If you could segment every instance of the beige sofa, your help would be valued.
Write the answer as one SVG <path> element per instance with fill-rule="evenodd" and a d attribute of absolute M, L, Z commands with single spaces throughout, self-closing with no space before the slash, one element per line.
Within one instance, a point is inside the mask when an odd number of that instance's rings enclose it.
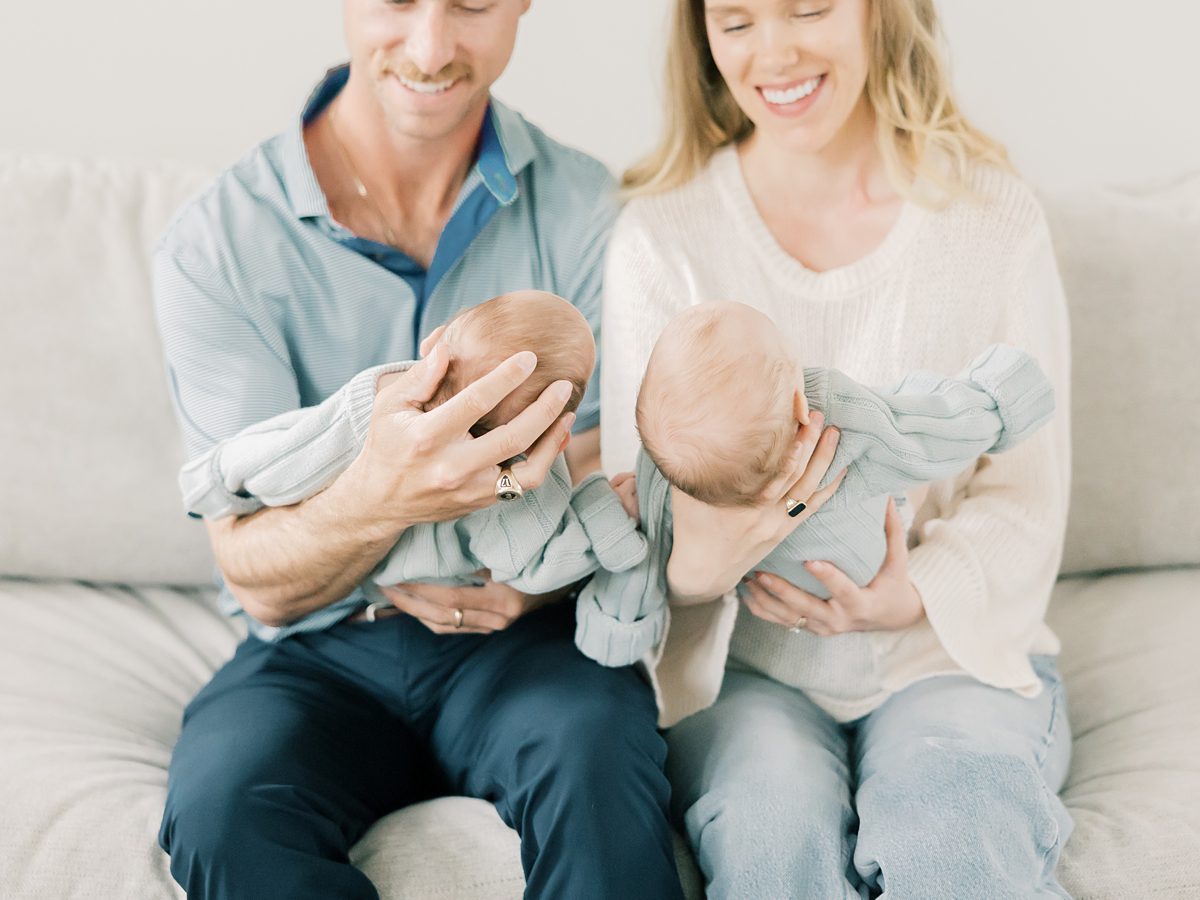
<path fill-rule="evenodd" d="M 173 477 L 182 455 L 168 402 L 147 286 L 147 251 L 175 208 L 205 181 L 200 173 L 0 157 L 0 461 L 0 895 L 4 900 L 180 897 L 155 840 L 170 754 L 184 705 L 233 650 L 240 634 L 213 610 L 208 551 L 199 525 L 181 515 Z M 1064 795 L 1077 823 L 1060 865 L 1063 884 L 1080 898 L 1200 897 L 1200 548 L 1200 180 L 1199 176 L 1134 191 L 1087 191 L 1046 198 L 1074 317 L 1075 489 L 1063 579 L 1052 604 L 1076 737 L 1074 763 Z M 523 886 L 515 836 L 483 801 L 449 797 L 396 813 L 376 824 L 353 853 L 387 898 L 519 898 Z M 690 894 L 698 896 L 694 869 L 684 860 Z"/>

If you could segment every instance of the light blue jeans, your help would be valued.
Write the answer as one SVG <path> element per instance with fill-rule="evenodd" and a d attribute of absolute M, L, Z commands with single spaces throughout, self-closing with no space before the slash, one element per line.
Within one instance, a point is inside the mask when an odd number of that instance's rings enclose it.
<path fill-rule="evenodd" d="M 798 691 L 756 674 L 729 671 L 716 705 L 681 722 L 668 733 L 668 775 L 672 783 L 674 813 L 683 826 L 706 879 L 709 900 L 757 900 L 865 898 L 881 895 L 898 900 L 1002 900 L 1006 898 L 1069 897 L 1054 877 L 1059 854 L 1073 824 L 1057 794 L 1069 770 L 1070 738 L 1063 687 L 1053 657 L 1034 657 L 1032 662 L 1046 689 L 1031 700 L 960 675 L 926 679 L 891 697 L 880 709 L 850 724 L 839 724 Z"/>

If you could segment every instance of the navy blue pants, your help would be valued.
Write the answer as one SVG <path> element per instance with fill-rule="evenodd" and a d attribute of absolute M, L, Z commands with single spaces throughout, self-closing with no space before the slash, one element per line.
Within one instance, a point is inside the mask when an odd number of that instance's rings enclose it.
<path fill-rule="evenodd" d="M 682 898 L 668 825 L 669 785 L 662 771 L 666 753 L 650 689 L 631 669 L 605 669 L 582 656 L 573 645 L 573 604 L 544 607 L 495 635 L 436 636 L 410 616 L 397 616 L 371 623 L 350 623 L 268 644 L 250 637 L 187 708 L 171 766 L 160 844 L 171 856 L 171 872 L 192 898 L 374 900 L 379 896 L 368 878 L 348 862 L 349 849 L 378 818 L 408 804 L 439 795 L 460 794 L 487 799 L 520 835 L 528 898 Z"/>

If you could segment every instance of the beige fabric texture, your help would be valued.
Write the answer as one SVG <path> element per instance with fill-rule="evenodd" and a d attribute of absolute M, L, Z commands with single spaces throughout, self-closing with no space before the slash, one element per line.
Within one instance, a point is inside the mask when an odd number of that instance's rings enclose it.
<path fill-rule="evenodd" d="M 233 652 L 242 632 L 217 612 L 211 592 L 156 588 L 95 587 L 71 582 L 0 580 L 0 896 L 8 900 L 54 900 L 108 898 L 157 900 L 184 896 L 170 875 L 156 837 L 165 797 L 168 765 L 184 706 Z M 385 900 L 496 900 L 521 897 L 524 885 L 517 836 L 485 801 L 457 797 L 435 800 L 394 813 L 377 823 L 354 848 L 351 859 L 369 875 Z M 690 897 L 699 897 L 699 881 L 685 845 L 677 838 L 676 853 Z"/>
<path fill-rule="evenodd" d="M 14 900 L 114 897 L 151 900 L 180 896 L 155 841 L 166 788 L 166 769 L 184 705 L 237 644 L 238 632 L 214 610 L 208 592 L 91 587 L 69 582 L 0 581 L 0 894 Z M 1200 844 L 1200 660 L 1191 643 L 1200 631 L 1200 570 L 1076 578 L 1059 584 L 1051 610 L 1052 625 L 1065 638 L 1062 660 L 1076 740 L 1071 774 L 1063 795 L 1077 823 L 1060 866 L 1061 881 L 1076 898 L 1200 897 L 1200 871 L 1193 863 Z M 484 801 L 449 797 L 393 813 L 370 830 L 351 855 L 389 900 L 519 898 L 523 887 L 516 836 Z M 696 873 L 678 846 L 690 897 L 699 896 Z"/>
<path fill-rule="evenodd" d="M 211 585 L 211 562 L 202 525 L 184 517 L 174 478 L 182 459 L 182 446 L 171 410 L 152 309 L 149 282 L 149 251 L 175 210 L 206 181 L 205 176 L 164 167 L 153 169 L 0 157 L 0 294 L 3 298 L 4 328 L 0 341 L 0 454 L 5 474 L 0 480 L 0 575 L 77 578 L 119 583 Z"/>
<path fill-rule="evenodd" d="M 1094 189 L 1042 195 L 1070 308 L 1073 352 L 1073 470 L 1072 495 L 1062 572 L 1080 572 L 1125 567 L 1200 563 L 1200 478 L 1195 477 L 1200 445 L 1200 171 L 1181 178 L 1136 189 Z"/>
<path fill-rule="evenodd" d="M 0 334 L 0 460 L 0 576 L 0 601 L 0 896 L 17 900 L 180 897 L 155 842 L 168 764 L 184 704 L 232 652 L 240 633 L 211 607 L 211 593 L 120 584 L 206 584 L 210 563 L 200 527 L 181 516 L 174 475 L 182 456 L 166 394 L 146 282 L 145 253 L 175 207 L 204 180 L 193 172 L 0 159 L 0 283 L 8 326 Z M 1196 416 L 1200 178 L 1159 189 L 1044 197 L 1075 318 L 1075 503 L 1068 535 L 1067 565 L 1071 570 L 1200 561 L 1195 509 L 1200 507 L 1200 424 Z M 1074 766 L 1064 795 L 1077 823 L 1060 867 L 1063 884 L 1078 898 L 1200 897 L 1200 656 L 1192 645 L 1200 629 L 1200 569 L 1072 579 L 1059 584 L 1049 621 L 1064 642 L 1062 661 L 1076 737 Z M 399 812 L 377 823 L 353 852 L 386 899 L 520 897 L 521 877 L 515 836 L 483 801 L 447 798 Z M 111 587 L 92 586 L 59 578 L 119 583 Z M 693 868 L 688 868 L 689 896 L 698 896 Z"/>

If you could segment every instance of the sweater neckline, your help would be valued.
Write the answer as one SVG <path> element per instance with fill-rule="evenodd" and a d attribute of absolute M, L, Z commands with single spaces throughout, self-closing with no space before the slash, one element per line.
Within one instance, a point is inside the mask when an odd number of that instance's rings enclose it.
<path fill-rule="evenodd" d="M 775 273 L 792 284 L 809 289 L 839 294 L 850 289 L 866 286 L 885 275 L 910 246 L 923 216 L 923 210 L 910 200 L 905 200 L 899 216 L 881 242 L 864 256 L 845 265 L 818 272 L 809 268 L 790 254 L 779 244 L 760 214 L 745 180 L 736 145 L 727 145 L 716 152 L 712 158 L 711 170 L 717 182 L 718 189 L 731 209 L 739 226 L 763 261 Z"/>

